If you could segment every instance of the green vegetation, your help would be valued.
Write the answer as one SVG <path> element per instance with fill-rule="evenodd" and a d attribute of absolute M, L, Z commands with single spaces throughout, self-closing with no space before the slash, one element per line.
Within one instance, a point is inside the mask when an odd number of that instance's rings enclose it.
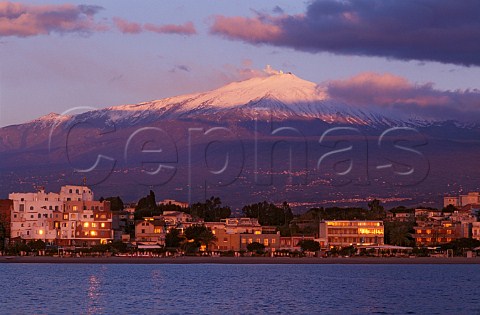
<path fill-rule="evenodd" d="M 255 252 L 258 254 L 260 254 L 264 253 L 265 249 L 265 245 L 257 242 L 253 242 L 248 244 L 247 245 L 247 250 L 250 252 Z"/>
<path fill-rule="evenodd" d="M 463 256 L 465 250 L 472 250 L 477 247 L 480 247 L 480 241 L 475 239 L 467 238 L 461 238 L 459 239 L 453 240 L 452 242 L 445 244 L 441 245 L 442 250 L 449 250 L 449 249 L 453 250 L 454 255 L 457 256 Z"/>
<path fill-rule="evenodd" d="M 384 222 L 385 243 L 388 244 L 400 246 L 415 246 L 415 241 L 411 236 L 414 232 L 413 228 L 415 223 L 413 221 L 409 222 Z"/>
<path fill-rule="evenodd" d="M 298 246 L 300 246 L 303 252 L 304 251 L 315 252 L 320 250 L 320 243 L 316 241 L 312 240 L 303 240 L 298 243 Z"/>
<path fill-rule="evenodd" d="M 180 246 L 184 240 L 184 239 L 185 238 L 180 235 L 181 234 L 180 230 L 176 229 L 172 229 L 166 234 L 165 239 L 166 247 L 169 248 L 176 248 L 180 247 Z"/>
<path fill-rule="evenodd" d="M 197 251 L 203 245 L 205 246 L 207 251 L 208 251 L 210 245 L 212 245 L 217 239 L 210 229 L 202 225 L 194 225 L 187 228 L 184 232 L 185 237 L 187 240 L 185 244 L 187 251 L 189 250 L 196 249 Z"/>
<path fill-rule="evenodd" d="M 189 212 L 193 217 L 204 219 L 205 222 L 216 222 L 226 218 L 230 217 L 231 213 L 231 209 L 227 206 L 223 206 L 220 198 L 212 196 L 210 199 L 206 199 L 204 203 L 196 203 L 191 206 Z"/>
<path fill-rule="evenodd" d="M 272 203 L 269 203 L 266 201 L 258 203 L 249 205 L 243 207 L 242 211 L 246 217 L 253 218 L 257 218 L 261 225 L 278 226 L 287 226 L 293 218 L 293 214 L 291 209 L 287 202 L 285 202 L 279 207 Z"/>

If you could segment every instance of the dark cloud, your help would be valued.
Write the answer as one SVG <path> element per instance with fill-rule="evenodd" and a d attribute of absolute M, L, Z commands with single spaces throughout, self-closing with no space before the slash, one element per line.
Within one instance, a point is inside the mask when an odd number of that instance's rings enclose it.
<path fill-rule="evenodd" d="M 177 72 L 177 70 L 186 72 L 190 72 L 191 71 L 189 67 L 185 65 L 179 64 L 180 65 L 176 65 L 169 71 L 172 73 L 173 73 Z"/>
<path fill-rule="evenodd" d="M 480 122 L 480 90 L 466 90 L 444 91 L 435 89 L 432 84 L 413 84 L 404 78 L 389 74 L 363 73 L 345 80 L 330 81 L 324 84 L 330 98 L 359 107 L 369 108 L 375 106 L 388 111 L 411 117 L 417 116 L 423 119 L 442 120 L 452 120 L 476 122 Z"/>
<path fill-rule="evenodd" d="M 284 14 L 284 10 L 279 6 L 278 5 L 276 6 L 272 9 L 272 11 L 275 15 L 276 14 Z"/>
<path fill-rule="evenodd" d="M 263 14 L 252 17 L 232 17 L 218 16 L 214 17 L 210 32 L 235 40 L 241 40 L 255 44 L 267 44 L 290 47 L 299 50 L 314 52 L 329 52 L 337 54 L 376 56 L 407 60 L 433 61 L 465 65 L 480 65 L 480 0 L 418 0 L 414 1 L 380 0 L 316 0 L 309 5 L 305 14 L 273 16 Z"/>

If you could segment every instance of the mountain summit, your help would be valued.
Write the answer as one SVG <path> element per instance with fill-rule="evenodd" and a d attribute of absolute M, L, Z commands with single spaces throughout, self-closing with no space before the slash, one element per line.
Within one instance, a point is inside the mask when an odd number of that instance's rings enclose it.
<path fill-rule="evenodd" d="M 325 88 L 314 83 L 300 78 L 291 73 L 279 73 L 264 77 L 257 77 L 242 81 L 234 82 L 210 91 L 178 96 L 136 104 L 117 106 L 87 113 L 92 118 L 105 118 L 113 123 L 128 124 L 144 121 L 176 119 L 191 119 L 224 120 L 235 121 L 257 117 L 260 109 L 269 113 L 270 117 L 280 120 L 293 119 L 319 119 L 328 123 L 336 123 L 360 125 L 394 125 L 402 124 L 401 119 L 390 117 L 379 111 L 378 108 L 367 110 L 330 99 Z"/>

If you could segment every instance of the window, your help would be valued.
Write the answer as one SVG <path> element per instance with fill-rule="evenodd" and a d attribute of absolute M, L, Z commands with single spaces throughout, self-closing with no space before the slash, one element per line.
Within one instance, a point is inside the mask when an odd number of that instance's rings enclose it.
<path fill-rule="evenodd" d="M 244 238 L 242 238 L 242 244 L 246 244 L 246 239 Z"/>
<path fill-rule="evenodd" d="M 160 227 L 156 227 L 154 230 L 155 235 L 156 234 L 160 234 L 161 232 L 161 228 Z"/>
<path fill-rule="evenodd" d="M 45 198 L 45 201 L 48 201 L 48 198 Z"/>
<path fill-rule="evenodd" d="M 142 229 L 141 232 L 143 235 L 145 233 L 145 229 Z"/>
<path fill-rule="evenodd" d="M 19 207 L 19 211 L 22 211 L 23 212 L 25 208 L 25 205 L 24 204 L 20 204 Z"/>
<path fill-rule="evenodd" d="M 276 240 L 274 238 L 272 239 L 271 240 L 271 244 L 275 244 Z"/>
<path fill-rule="evenodd" d="M 64 214 L 63 216 L 63 220 L 68 220 L 68 214 Z"/>
<path fill-rule="evenodd" d="M 89 223 L 87 222 L 86 222 L 82 225 L 87 228 L 89 227 Z"/>
<path fill-rule="evenodd" d="M 228 238 L 226 237 L 224 237 L 223 241 L 226 242 L 228 241 Z"/>
<path fill-rule="evenodd" d="M 96 223 L 92 223 L 91 225 L 94 229 L 95 227 L 96 229 L 97 225 Z"/>
<path fill-rule="evenodd" d="M 105 228 L 105 223 L 101 223 L 101 228 Z"/>
<path fill-rule="evenodd" d="M 83 218 L 86 219 L 87 217 L 87 215 L 83 215 Z"/>
<path fill-rule="evenodd" d="M 69 193 L 72 193 L 72 189 L 69 189 Z"/>
<path fill-rule="evenodd" d="M 269 242 L 267 238 L 265 238 L 264 241 L 264 246 L 269 246 Z"/>
<path fill-rule="evenodd" d="M 34 207 L 32 206 L 30 206 L 30 210 L 34 210 Z"/>
<path fill-rule="evenodd" d="M 79 194 L 79 190 L 77 188 L 76 190 L 76 194 Z"/>

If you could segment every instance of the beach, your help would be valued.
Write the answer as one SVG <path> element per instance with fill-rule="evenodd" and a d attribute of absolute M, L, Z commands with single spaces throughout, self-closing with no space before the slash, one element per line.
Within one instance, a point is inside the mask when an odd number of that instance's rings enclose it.
<path fill-rule="evenodd" d="M 269 257 L 189 257 L 185 256 L 173 258 L 145 257 L 61 257 L 39 256 L 0 256 L 0 263 L 35 263 L 58 264 L 480 264 L 480 258 L 476 258 L 456 257 L 452 258 L 424 257 L 406 258 L 386 257 L 360 257 L 338 258 L 309 258 Z"/>

